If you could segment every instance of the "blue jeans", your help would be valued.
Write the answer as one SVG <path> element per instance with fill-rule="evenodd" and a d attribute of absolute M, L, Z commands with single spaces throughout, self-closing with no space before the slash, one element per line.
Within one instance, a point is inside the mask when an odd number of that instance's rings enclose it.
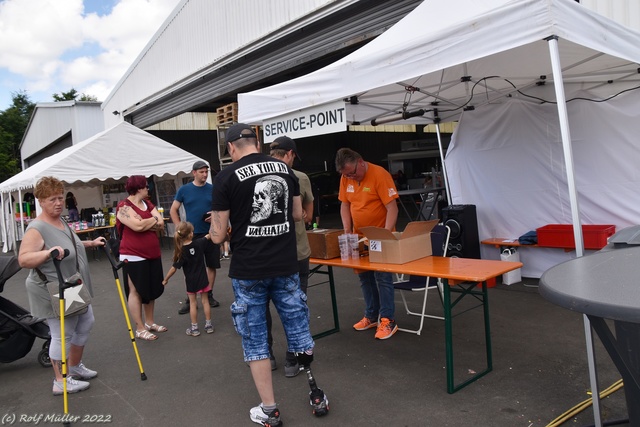
<path fill-rule="evenodd" d="M 269 300 L 273 301 L 284 328 L 288 345 L 288 351 L 296 353 L 311 350 L 315 346 L 309 329 L 309 313 L 306 303 L 306 296 L 300 289 L 298 273 L 290 276 L 282 276 L 259 280 L 250 280 L 232 279 L 235 299 L 231 306 L 232 317 L 237 333 L 241 336 L 244 355 L 244 360 L 248 362 L 256 360 L 268 359 L 270 357 L 267 336 L 267 329 L 266 312 Z"/>
<path fill-rule="evenodd" d="M 393 280 L 391 273 L 369 271 L 358 274 L 361 283 L 361 287 L 366 306 L 365 311 L 365 316 L 371 320 L 377 321 L 378 315 L 382 318 L 394 319 L 395 311 L 395 306 Z"/>

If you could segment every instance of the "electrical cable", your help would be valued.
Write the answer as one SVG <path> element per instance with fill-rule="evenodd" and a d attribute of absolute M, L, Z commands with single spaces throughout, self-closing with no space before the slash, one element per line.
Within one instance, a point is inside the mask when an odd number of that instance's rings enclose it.
<path fill-rule="evenodd" d="M 486 80 L 491 79 L 501 79 L 508 83 L 522 96 L 540 101 L 542 104 L 546 103 L 557 104 L 557 101 L 553 101 L 527 94 L 518 89 L 510 80 L 495 75 L 493 76 L 487 76 L 480 79 L 472 86 L 470 95 L 466 102 L 456 108 L 448 109 L 439 109 L 439 112 L 454 112 L 463 109 L 469 105 L 474 96 L 474 91 L 477 85 Z M 416 115 L 406 115 L 406 111 L 410 103 L 411 97 L 414 91 L 420 91 L 412 86 L 406 86 L 405 98 L 403 103 L 402 112 L 394 115 L 377 119 L 373 119 L 371 123 L 374 126 L 393 121 L 407 119 Z M 578 100 L 601 103 L 599 102 L 605 102 L 627 92 L 640 89 L 640 86 L 624 89 L 604 99 L 593 99 L 581 97 L 576 97 L 565 100 L 567 103 Z M 420 109 L 421 115 L 434 111 L 434 109 Z M 409 96 L 407 100 L 407 93 Z"/>
<path fill-rule="evenodd" d="M 558 427 L 560 426 L 571 418 L 584 410 L 588 408 L 592 405 L 592 399 L 590 398 L 576 405 L 550 422 L 546 427 Z M 623 383 L 622 378 L 612 384 L 606 389 L 601 391 L 599 396 L 601 400 L 623 387 Z"/>

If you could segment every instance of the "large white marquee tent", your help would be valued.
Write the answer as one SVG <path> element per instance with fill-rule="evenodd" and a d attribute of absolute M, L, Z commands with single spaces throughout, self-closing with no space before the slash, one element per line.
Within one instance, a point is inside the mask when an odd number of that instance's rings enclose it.
<path fill-rule="evenodd" d="M 39 162 L 0 184 L 0 195 L 2 202 L 0 213 L 2 217 L 2 238 L 5 253 L 16 239 L 14 234 L 16 223 L 13 217 L 13 206 L 10 202 L 11 194 L 15 194 L 14 200 L 22 200 L 22 192 L 33 188 L 38 180 L 44 176 L 54 176 L 64 182 L 68 189 L 87 187 L 97 188 L 93 191 L 98 193 L 100 184 L 114 182 L 131 175 L 158 176 L 186 176 L 191 170 L 194 162 L 201 159 L 194 155 L 126 122 L 122 122 L 79 143 L 63 150 Z M 95 200 L 102 200 L 98 194 Z"/>
<path fill-rule="evenodd" d="M 618 228 L 640 222 L 639 201 L 635 161 L 640 155 L 638 142 L 638 92 L 629 91 L 640 87 L 640 34 L 591 11 L 570 0 L 427 0 L 378 38 L 352 54 L 312 74 L 239 96 L 239 120 L 254 124 L 289 116 L 344 100 L 348 123 L 367 124 L 372 120 L 391 123 L 425 123 L 460 120 L 445 161 L 453 203 L 477 204 L 481 238 L 496 236 L 513 238 L 549 223 L 615 224 Z M 579 244 L 576 252 L 565 253 L 560 250 L 532 249 L 522 251 L 525 276 L 538 277 L 547 267 L 584 251 Z M 582 242 L 581 227 L 574 227 L 575 241 Z M 485 248 L 485 256 L 497 257 L 497 249 Z"/>

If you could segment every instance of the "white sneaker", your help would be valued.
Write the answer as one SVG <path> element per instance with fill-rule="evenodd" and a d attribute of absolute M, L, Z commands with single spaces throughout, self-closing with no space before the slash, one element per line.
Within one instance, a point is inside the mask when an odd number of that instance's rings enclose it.
<path fill-rule="evenodd" d="M 94 378 L 98 375 L 97 371 L 92 370 L 87 368 L 81 361 L 77 366 L 70 366 L 68 375 L 76 379 L 82 380 L 86 380 Z"/>
<path fill-rule="evenodd" d="M 67 377 L 67 393 L 74 393 L 79 392 L 85 390 L 90 387 L 90 383 L 85 381 L 78 381 L 71 377 Z M 53 395 L 61 395 L 64 393 L 63 386 L 63 381 L 58 381 L 54 379 L 53 384 Z"/>
<path fill-rule="evenodd" d="M 280 414 L 277 408 L 272 411 L 268 414 L 265 413 L 261 403 L 259 406 L 251 408 L 250 413 L 250 417 L 253 422 L 260 424 L 264 426 L 275 427 L 281 427 L 283 424 L 280 418 Z"/>

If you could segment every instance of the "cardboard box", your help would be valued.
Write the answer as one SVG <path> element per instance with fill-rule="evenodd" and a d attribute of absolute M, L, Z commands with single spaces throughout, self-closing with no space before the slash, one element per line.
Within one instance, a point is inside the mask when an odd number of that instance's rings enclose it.
<path fill-rule="evenodd" d="M 307 234 L 311 251 L 311 258 L 328 259 L 340 257 L 340 252 L 338 240 L 338 236 L 345 232 L 341 229 L 318 229 L 314 230 L 308 230 Z"/>
<path fill-rule="evenodd" d="M 432 229 L 438 224 L 438 220 L 432 220 L 430 221 L 424 221 L 410 222 L 406 227 L 404 232 L 391 232 L 386 229 L 378 227 L 365 227 L 361 228 L 361 232 L 366 236 L 369 241 L 369 258 L 370 262 L 397 264 L 401 264 L 432 255 L 431 238 L 430 234 Z"/>

